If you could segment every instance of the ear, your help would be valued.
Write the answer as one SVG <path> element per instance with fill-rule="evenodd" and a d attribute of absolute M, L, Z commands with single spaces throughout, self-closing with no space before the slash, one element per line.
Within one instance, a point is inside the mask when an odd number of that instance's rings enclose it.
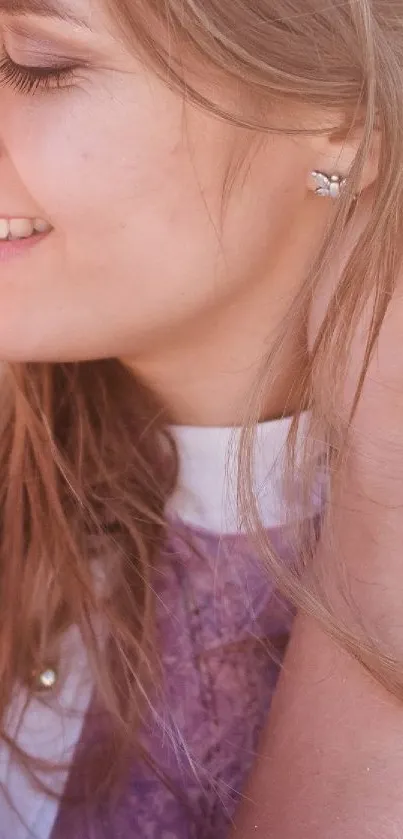
<path fill-rule="evenodd" d="M 316 163 L 315 170 L 330 176 L 335 174 L 347 179 L 353 167 L 358 155 L 362 141 L 362 131 L 357 129 L 342 137 L 339 133 L 331 133 L 312 137 L 312 144 Z M 378 175 L 380 148 L 380 134 L 375 131 L 372 138 L 370 147 L 362 168 L 356 193 L 360 194 L 372 186 Z M 311 177 L 309 186 L 314 191 L 317 185 Z"/>

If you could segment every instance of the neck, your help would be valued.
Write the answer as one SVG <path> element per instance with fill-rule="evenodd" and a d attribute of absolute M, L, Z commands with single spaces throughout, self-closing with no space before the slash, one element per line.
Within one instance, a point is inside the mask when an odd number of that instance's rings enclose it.
<path fill-rule="evenodd" d="M 317 198 L 314 204 L 309 204 L 305 215 L 288 226 L 273 258 L 252 279 L 248 279 L 230 298 L 194 322 L 181 329 L 163 351 L 136 361 L 133 367 L 155 390 L 169 407 L 174 421 L 179 424 L 220 426 L 239 425 L 244 417 L 246 406 L 256 384 L 263 360 L 273 347 L 291 303 L 305 278 L 319 247 L 328 220 L 323 212 L 318 217 Z M 307 361 L 305 319 L 302 315 L 300 320 L 285 338 L 281 353 L 281 362 L 274 380 L 268 384 L 260 419 L 272 419 L 291 413 L 298 407 L 292 395 L 295 383 L 302 375 Z"/>

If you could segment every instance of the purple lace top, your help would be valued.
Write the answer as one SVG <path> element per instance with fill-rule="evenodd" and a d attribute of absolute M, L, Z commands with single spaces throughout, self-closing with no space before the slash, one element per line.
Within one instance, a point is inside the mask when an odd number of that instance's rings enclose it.
<path fill-rule="evenodd" d="M 162 573 L 156 584 L 159 598 L 158 624 L 164 669 L 163 698 L 158 709 L 160 716 L 142 737 L 159 771 L 153 770 L 139 759 L 134 761 L 125 789 L 117 800 L 103 802 L 102 806 L 87 812 L 83 806 L 61 806 L 51 839 L 126 839 L 130 836 L 145 839 L 223 839 L 228 835 L 232 816 L 253 760 L 260 731 L 267 716 L 290 626 L 291 612 L 276 595 L 263 567 L 242 535 L 218 537 L 177 524 L 161 558 Z M 97 731 L 92 731 L 90 714 L 82 735 L 81 747 L 90 748 L 96 741 Z M 287 552 L 284 529 L 270 533 L 274 546 L 284 557 Z M 67 790 L 67 797 L 74 795 L 74 765 Z M 189 536 L 193 540 L 194 550 L 189 547 Z"/>

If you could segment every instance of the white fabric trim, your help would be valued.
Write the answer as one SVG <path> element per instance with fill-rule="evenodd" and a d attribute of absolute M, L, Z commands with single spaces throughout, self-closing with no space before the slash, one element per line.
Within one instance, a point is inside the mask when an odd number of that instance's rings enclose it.
<path fill-rule="evenodd" d="M 180 470 L 178 486 L 168 505 L 168 514 L 177 516 L 188 524 L 222 534 L 238 533 L 242 530 L 237 509 L 237 453 L 240 431 L 232 428 L 214 428 L 174 427 L 174 432 L 180 455 Z M 268 528 L 282 526 L 286 521 L 286 501 L 282 484 L 285 446 L 292 419 L 286 418 L 260 424 L 257 429 L 254 462 L 254 484 L 262 523 Z M 300 434 L 304 434 L 308 415 L 301 417 Z"/>

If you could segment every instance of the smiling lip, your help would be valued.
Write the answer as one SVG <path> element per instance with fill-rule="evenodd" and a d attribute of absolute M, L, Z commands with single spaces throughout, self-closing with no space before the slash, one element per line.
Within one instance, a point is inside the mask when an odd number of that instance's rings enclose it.
<path fill-rule="evenodd" d="M 0 240 L 0 263 L 6 262 L 16 257 L 25 255 L 28 251 L 34 247 L 47 237 L 51 231 L 48 231 L 43 233 L 37 233 L 27 238 L 8 240 Z"/>

